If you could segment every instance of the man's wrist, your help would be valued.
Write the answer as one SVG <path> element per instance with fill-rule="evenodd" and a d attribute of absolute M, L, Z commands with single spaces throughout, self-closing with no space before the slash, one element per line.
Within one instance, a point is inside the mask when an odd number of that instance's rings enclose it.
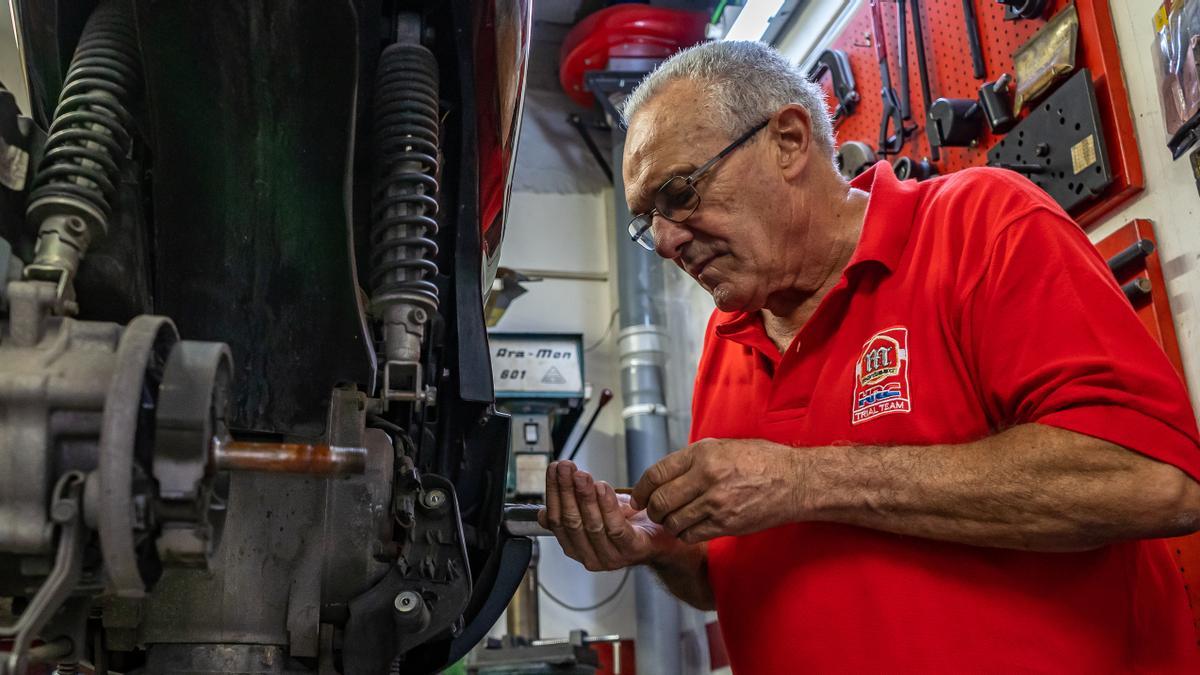
<path fill-rule="evenodd" d="M 687 544 L 664 530 L 660 537 L 655 550 L 639 563 L 660 572 L 686 566 L 686 561 L 692 553 L 691 549 L 695 549 L 697 545 Z"/>
<path fill-rule="evenodd" d="M 828 448 L 804 447 L 788 447 L 787 461 L 782 463 L 788 473 L 788 482 L 793 487 L 787 496 L 788 522 L 805 522 L 819 519 L 818 515 L 822 507 L 822 495 L 826 493 L 826 488 L 820 484 L 825 475 L 817 466 Z"/>

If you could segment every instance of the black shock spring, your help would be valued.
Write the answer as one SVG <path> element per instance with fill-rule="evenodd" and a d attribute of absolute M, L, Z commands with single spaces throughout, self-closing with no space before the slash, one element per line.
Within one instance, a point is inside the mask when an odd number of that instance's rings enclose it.
<path fill-rule="evenodd" d="M 437 274 L 438 268 L 433 258 L 437 253 L 437 191 L 439 123 L 438 108 L 438 73 L 436 57 L 423 46 L 412 44 L 392 44 L 385 48 L 379 61 L 375 92 L 373 130 L 376 158 L 376 173 L 373 191 L 370 266 L 372 298 L 377 304 L 393 298 L 404 298 L 437 310 L 439 288 L 429 279 Z"/>
<path fill-rule="evenodd" d="M 44 156 L 38 167 L 29 202 L 31 215 L 43 203 L 54 202 L 74 203 L 102 219 L 98 225 L 107 226 L 119 178 L 119 161 L 130 153 L 132 117 L 126 105 L 143 79 L 129 0 L 105 0 L 93 11 L 86 24 L 68 70 L 46 143 Z"/>

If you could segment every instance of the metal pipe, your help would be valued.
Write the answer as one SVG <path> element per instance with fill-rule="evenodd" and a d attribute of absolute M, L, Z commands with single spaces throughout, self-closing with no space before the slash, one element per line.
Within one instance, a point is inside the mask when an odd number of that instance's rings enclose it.
<path fill-rule="evenodd" d="M 663 346 L 662 311 L 658 303 L 664 292 L 664 278 L 661 262 L 626 236 L 626 225 L 631 217 L 624 195 L 622 172 L 625 133 L 613 124 L 614 211 L 616 218 L 620 334 L 617 341 L 621 364 L 621 381 L 624 406 L 625 442 L 630 485 L 636 484 L 642 473 L 669 452 L 669 443 L 663 371 Z M 633 570 L 636 593 L 637 637 L 637 671 L 645 673 L 681 673 L 681 616 L 679 602 L 662 588 L 649 568 L 643 566 Z"/>
<path fill-rule="evenodd" d="M 539 556 L 538 543 L 534 541 L 530 561 L 525 575 L 508 605 L 506 618 L 507 632 L 510 641 L 521 640 L 527 643 L 540 639 L 540 629 L 537 564 Z"/>
<path fill-rule="evenodd" d="M 366 449 L 361 447 L 348 447 L 312 444 L 247 442 L 234 440 L 214 441 L 212 455 L 216 470 L 253 471 L 333 476 L 363 474 L 366 464 Z"/>

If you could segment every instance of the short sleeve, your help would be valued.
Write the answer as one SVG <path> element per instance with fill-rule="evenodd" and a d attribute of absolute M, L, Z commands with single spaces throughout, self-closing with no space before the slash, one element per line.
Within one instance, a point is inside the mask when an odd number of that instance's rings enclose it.
<path fill-rule="evenodd" d="M 1040 208 L 1018 218 L 997 233 L 980 276 L 969 285 L 961 302 L 963 351 L 993 426 L 999 429 L 1026 423 L 1044 424 L 1099 438 L 1177 467 L 1200 481 L 1200 453 L 1196 422 L 1184 384 L 1157 343 L 1144 328 L 1108 270 L 1107 265 L 1076 224 L 1054 209 Z"/>

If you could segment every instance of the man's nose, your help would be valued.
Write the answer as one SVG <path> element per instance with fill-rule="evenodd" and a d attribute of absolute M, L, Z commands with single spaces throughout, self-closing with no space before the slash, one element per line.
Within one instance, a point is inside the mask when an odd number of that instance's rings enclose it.
<path fill-rule="evenodd" d="M 655 252 L 661 257 L 668 259 L 674 259 L 680 255 L 682 246 L 692 239 L 692 235 L 690 231 L 685 225 L 673 222 L 655 213 L 651 229 L 655 245 Z"/>

